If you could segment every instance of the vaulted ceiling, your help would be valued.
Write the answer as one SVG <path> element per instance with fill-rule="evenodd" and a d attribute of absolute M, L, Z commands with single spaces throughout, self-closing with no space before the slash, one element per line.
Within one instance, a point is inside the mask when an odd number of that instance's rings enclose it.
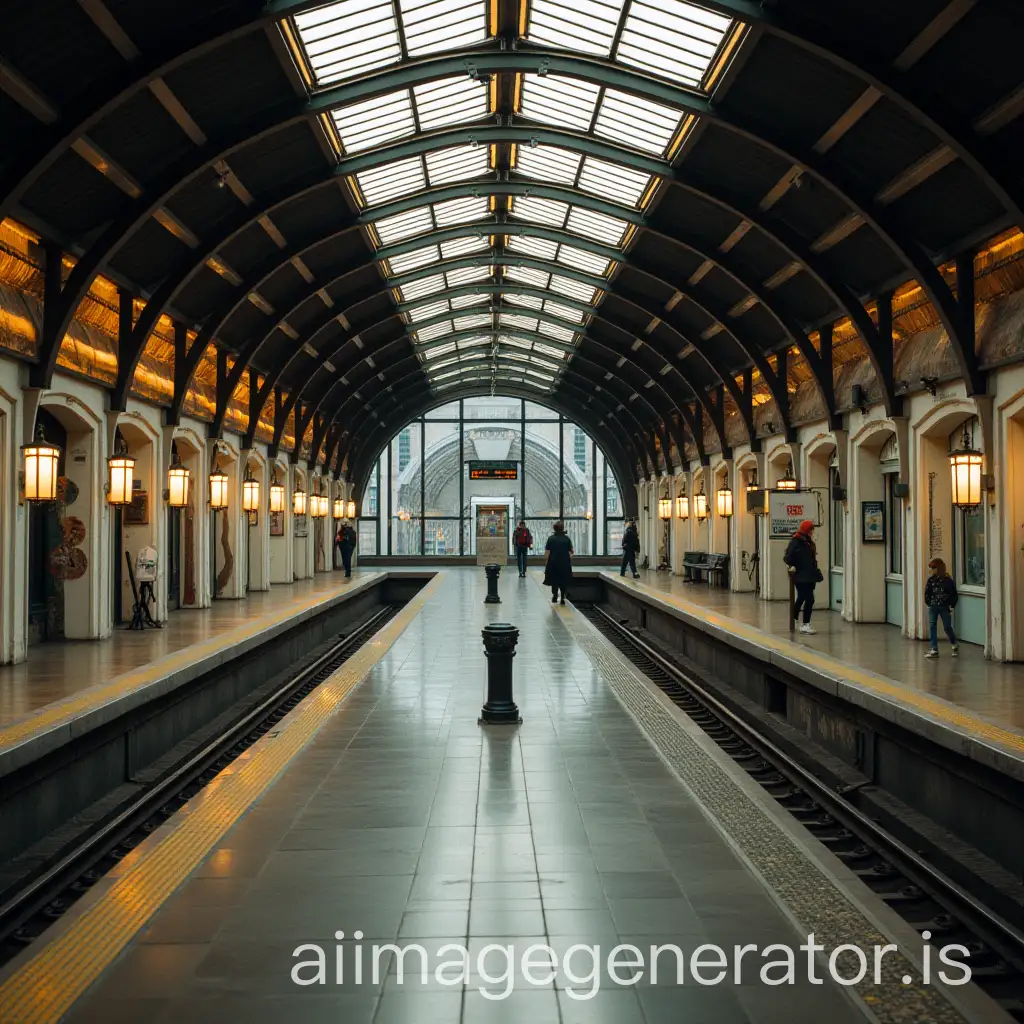
<path fill-rule="evenodd" d="M 270 0 L 38 0 L 6 6 L 0 20 L 3 148 L 0 211 L 33 227 L 57 258 L 48 280 L 35 384 L 48 386 L 68 323 L 98 273 L 145 302 L 121 327 L 115 408 L 122 407 L 147 339 L 162 315 L 199 332 L 176 361 L 176 408 L 208 342 L 225 353 L 216 422 L 243 372 L 257 370 L 250 422 L 274 402 L 279 424 L 292 410 L 358 472 L 402 423 L 434 403 L 497 390 L 546 402 L 576 418 L 633 474 L 662 468 L 669 448 L 691 438 L 702 452 L 705 421 L 724 439 L 724 407 L 737 410 L 752 439 L 754 398 L 774 398 L 784 429 L 789 428 L 787 359 L 802 358 L 834 417 L 831 329 L 839 319 L 853 324 L 875 369 L 878 396 L 891 414 L 900 411 L 892 370 L 891 292 L 914 279 L 945 329 L 970 393 L 985 390 L 974 343 L 973 252 L 988 237 L 1023 220 L 1024 87 L 1018 53 L 1024 14 L 1013 0 L 774 0 L 580 0 Z"/>

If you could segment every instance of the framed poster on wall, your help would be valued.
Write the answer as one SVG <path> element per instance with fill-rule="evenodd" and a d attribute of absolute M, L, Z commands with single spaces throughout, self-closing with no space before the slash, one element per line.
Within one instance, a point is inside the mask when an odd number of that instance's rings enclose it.
<path fill-rule="evenodd" d="M 285 513 L 281 511 L 269 513 L 269 532 L 270 536 L 284 536 L 285 532 L 285 525 L 284 521 Z"/>
<path fill-rule="evenodd" d="M 885 518 L 883 501 L 862 501 L 862 542 L 867 543 L 881 543 L 885 541 Z"/>
<path fill-rule="evenodd" d="M 507 505 L 477 505 L 476 510 L 476 539 L 477 565 L 495 563 L 502 565 L 506 564 L 508 552 L 508 524 L 509 510 Z"/>

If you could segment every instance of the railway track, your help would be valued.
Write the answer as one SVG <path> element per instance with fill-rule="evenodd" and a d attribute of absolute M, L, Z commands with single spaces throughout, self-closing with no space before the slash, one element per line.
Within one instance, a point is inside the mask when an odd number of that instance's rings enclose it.
<path fill-rule="evenodd" d="M 97 828 L 71 842 L 43 868 L 0 893 L 0 965 L 11 959 L 37 939 L 115 865 L 189 801 L 249 747 L 270 730 L 357 651 L 372 636 L 402 607 L 393 603 L 381 609 L 311 659 L 265 697 L 258 704 L 207 741 L 120 808 Z"/>
<path fill-rule="evenodd" d="M 945 875 L 849 802 L 846 791 L 832 788 L 736 714 L 655 645 L 641 630 L 617 620 L 598 605 L 579 605 L 579 610 L 594 624 L 602 635 L 680 708 L 771 796 L 919 933 L 928 932 L 936 946 L 957 943 L 967 946 L 973 981 L 1014 1018 L 1024 1023 L 1024 934 L 960 888 Z"/>

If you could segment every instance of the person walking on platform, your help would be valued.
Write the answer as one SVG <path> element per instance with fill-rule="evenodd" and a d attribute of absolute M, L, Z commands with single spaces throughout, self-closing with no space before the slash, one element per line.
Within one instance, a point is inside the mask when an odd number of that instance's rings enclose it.
<path fill-rule="evenodd" d="M 513 535 L 513 544 L 516 555 L 520 578 L 526 577 L 528 551 L 532 549 L 533 543 L 532 535 L 526 524 L 525 520 L 521 520 L 518 525 Z"/>
<path fill-rule="evenodd" d="M 571 540 L 565 533 L 565 527 L 563 521 L 556 521 L 553 527 L 554 531 L 547 541 L 545 549 L 545 570 L 544 585 L 552 588 L 552 603 L 560 602 L 564 606 L 567 592 L 572 580 L 572 564 L 571 559 L 574 552 Z"/>
<path fill-rule="evenodd" d="M 633 578 L 639 578 L 636 563 L 636 559 L 640 549 L 640 541 L 638 531 L 634 521 L 628 521 L 622 540 L 622 548 L 623 552 L 620 572 L 621 576 L 625 577 L 627 567 L 630 568 Z"/>
<path fill-rule="evenodd" d="M 814 601 L 814 593 L 815 585 L 823 580 L 823 576 L 817 564 L 816 547 L 813 538 L 814 523 L 809 520 L 804 520 L 800 524 L 796 532 L 790 541 L 784 556 L 784 561 L 790 568 L 797 595 L 793 611 L 794 618 L 799 619 L 802 610 L 803 621 L 799 628 L 800 633 L 813 634 L 817 632 L 810 624 Z"/>
<path fill-rule="evenodd" d="M 953 628 L 951 614 L 958 601 L 958 593 L 954 580 L 948 575 L 944 561 L 940 558 L 934 558 L 928 563 L 931 573 L 926 583 L 924 597 L 928 610 L 930 647 L 925 658 L 938 658 L 937 637 L 937 621 L 941 619 L 945 633 L 951 645 L 951 656 L 958 656 L 959 649 L 957 639 Z"/>
<path fill-rule="evenodd" d="M 345 572 L 345 577 L 350 579 L 352 567 L 352 555 L 357 543 L 357 534 L 351 525 L 346 520 L 339 529 L 336 542 L 340 552 Z"/>

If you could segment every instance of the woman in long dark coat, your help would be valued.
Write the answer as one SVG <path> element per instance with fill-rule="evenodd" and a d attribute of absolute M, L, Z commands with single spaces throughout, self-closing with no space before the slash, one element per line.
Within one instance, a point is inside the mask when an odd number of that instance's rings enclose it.
<path fill-rule="evenodd" d="M 571 540 L 565 533 L 564 523 L 558 520 L 553 527 L 554 532 L 548 539 L 546 545 L 544 585 L 552 587 L 552 603 L 559 602 L 564 605 L 568 587 L 572 581 L 572 565 L 571 558 L 574 552 Z"/>

